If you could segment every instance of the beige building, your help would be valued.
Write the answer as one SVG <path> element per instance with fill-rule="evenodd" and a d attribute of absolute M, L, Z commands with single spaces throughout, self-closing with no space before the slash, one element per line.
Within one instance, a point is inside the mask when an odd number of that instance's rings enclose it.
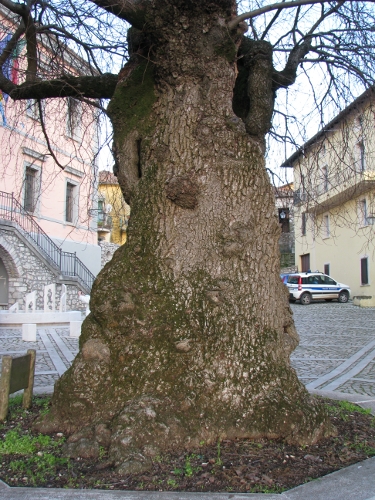
<path fill-rule="evenodd" d="M 296 265 L 299 271 L 319 270 L 350 286 L 354 302 L 363 306 L 375 306 L 375 267 L 374 262 L 375 240 L 374 236 L 375 206 L 375 91 L 371 89 L 366 91 L 284 163 L 282 167 L 293 168 L 295 189 L 294 202 L 295 244 Z"/>
<path fill-rule="evenodd" d="M 97 228 L 99 241 L 103 241 L 120 245 L 126 243 L 126 230 L 130 214 L 130 207 L 125 202 L 116 176 L 112 173 L 108 171 L 99 171 L 98 201 L 98 215 Z"/>

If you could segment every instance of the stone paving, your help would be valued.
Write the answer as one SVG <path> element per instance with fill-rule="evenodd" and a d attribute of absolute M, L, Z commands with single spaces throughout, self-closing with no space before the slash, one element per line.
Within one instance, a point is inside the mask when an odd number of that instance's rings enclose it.
<path fill-rule="evenodd" d="M 69 337 L 69 326 L 54 326 L 48 327 L 44 326 L 37 329 L 37 335 L 36 342 L 22 341 L 22 328 L 10 328 L 0 327 L 0 356 L 5 355 L 10 355 L 15 356 L 25 354 L 28 349 L 36 349 L 36 364 L 34 386 L 34 393 L 51 393 L 55 382 L 67 369 L 71 364 L 75 356 L 78 352 L 78 339 Z"/>
<path fill-rule="evenodd" d="M 309 390 L 321 390 L 375 397 L 375 308 L 366 309 L 357 307 L 352 304 L 326 303 L 311 303 L 308 307 L 297 304 L 291 304 L 297 329 L 300 336 L 300 344 L 292 355 L 291 361 L 299 376 Z M 0 326 L 0 356 L 6 354 L 16 355 L 25 353 L 28 348 L 37 349 L 35 384 L 35 393 L 52 392 L 54 383 L 70 365 L 78 351 L 78 339 L 69 337 L 69 326 L 37 328 L 37 342 L 22 341 L 21 328 L 6 328 Z"/>
<path fill-rule="evenodd" d="M 309 390 L 315 390 L 334 391 L 343 393 L 375 396 L 375 308 L 362 308 L 355 306 L 351 303 L 345 304 L 320 302 L 304 306 L 296 303 L 291 305 L 297 330 L 300 336 L 300 344 L 291 356 L 292 364 L 296 370 L 300 379 Z"/>

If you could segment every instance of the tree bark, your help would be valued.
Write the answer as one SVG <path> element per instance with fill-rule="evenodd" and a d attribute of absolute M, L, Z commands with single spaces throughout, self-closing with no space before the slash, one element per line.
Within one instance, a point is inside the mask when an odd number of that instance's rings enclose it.
<path fill-rule="evenodd" d="M 286 291 L 279 277 L 278 222 L 275 214 L 274 199 L 264 163 L 264 126 L 256 135 L 249 135 L 242 120 L 233 113 L 232 104 L 237 71 L 236 55 L 241 35 L 226 30 L 225 21 L 232 13 L 231 1 L 207 2 L 159 0 L 157 11 L 150 8 L 144 36 L 148 39 L 148 59 L 144 58 L 145 44 L 132 58 L 121 74 L 109 111 L 114 128 L 117 176 L 125 197 L 133 205 L 127 243 L 119 249 L 97 278 L 91 294 L 90 314 L 83 324 L 79 353 L 72 366 L 56 385 L 51 412 L 38 427 L 44 430 L 62 430 L 71 434 L 65 450 L 70 455 L 99 454 L 99 445 L 107 448 L 112 459 L 124 473 L 145 468 L 156 454 L 181 448 L 194 449 L 201 441 L 210 442 L 225 438 L 270 436 L 300 443 L 312 443 L 332 431 L 322 407 L 312 401 L 290 365 L 289 357 L 298 342 Z M 262 68 L 265 64 L 253 64 L 252 68 Z"/>

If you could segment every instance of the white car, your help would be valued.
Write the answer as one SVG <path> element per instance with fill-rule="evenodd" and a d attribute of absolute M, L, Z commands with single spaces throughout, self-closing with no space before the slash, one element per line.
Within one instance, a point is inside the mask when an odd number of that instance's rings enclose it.
<path fill-rule="evenodd" d="M 304 273 L 297 273 L 289 275 L 286 284 L 288 288 L 290 301 L 294 301 L 299 300 L 301 304 L 306 305 L 310 304 L 312 300 L 323 300 L 329 301 L 336 299 L 341 303 L 347 303 L 350 297 L 350 290 L 349 286 L 342 283 L 338 283 L 330 277 L 322 273 L 316 272 L 306 272 Z"/>

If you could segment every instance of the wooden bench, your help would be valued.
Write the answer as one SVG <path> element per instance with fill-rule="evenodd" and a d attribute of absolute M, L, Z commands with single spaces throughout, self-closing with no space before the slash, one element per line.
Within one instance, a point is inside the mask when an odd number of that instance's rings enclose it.
<path fill-rule="evenodd" d="M 34 349 L 29 349 L 26 355 L 13 358 L 11 355 L 4 355 L 2 358 L 2 366 L 0 382 L 0 421 L 5 420 L 8 411 L 9 399 L 9 395 L 22 389 L 24 389 L 23 400 L 23 408 L 30 408 L 32 400 L 34 380 L 36 352 Z"/>

